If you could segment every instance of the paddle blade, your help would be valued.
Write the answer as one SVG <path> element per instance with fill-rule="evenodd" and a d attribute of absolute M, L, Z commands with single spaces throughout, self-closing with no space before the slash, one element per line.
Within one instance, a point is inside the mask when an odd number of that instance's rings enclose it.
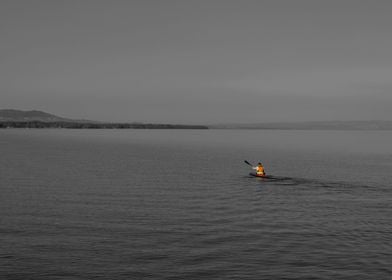
<path fill-rule="evenodd" d="M 245 163 L 251 166 L 253 165 L 251 164 L 246 160 L 244 160 Z"/>

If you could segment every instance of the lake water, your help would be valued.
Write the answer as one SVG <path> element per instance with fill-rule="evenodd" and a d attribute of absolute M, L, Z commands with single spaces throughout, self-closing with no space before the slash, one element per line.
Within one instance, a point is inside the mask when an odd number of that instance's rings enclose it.
<path fill-rule="evenodd" d="M 0 279 L 362 279 L 392 279 L 392 131 L 272 131 L 250 130 L 33 130 L 6 129 L 0 131 Z M 244 160 L 254 163 L 261 161 L 273 179 L 253 178 L 247 175 L 251 170 Z"/>

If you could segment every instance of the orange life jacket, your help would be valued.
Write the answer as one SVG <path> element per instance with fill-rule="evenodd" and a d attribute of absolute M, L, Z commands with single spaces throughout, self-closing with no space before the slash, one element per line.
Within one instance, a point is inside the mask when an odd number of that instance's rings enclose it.
<path fill-rule="evenodd" d="M 259 165 L 257 167 L 256 173 L 259 175 L 265 175 L 264 167 Z"/>

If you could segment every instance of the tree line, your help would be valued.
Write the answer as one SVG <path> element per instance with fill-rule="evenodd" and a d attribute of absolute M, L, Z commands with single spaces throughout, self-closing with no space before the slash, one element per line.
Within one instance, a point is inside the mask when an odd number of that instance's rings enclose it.
<path fill-rule="evenodd" d="M 31 121 L 0 121 L 0 128 L 57 128 L 80 129 L 208 129 L 208 126 L 198 125 L 187 125 L 165 124 L 154 124 L 132 123 L 94 123 L 72 122 L 53 122 Z"/>

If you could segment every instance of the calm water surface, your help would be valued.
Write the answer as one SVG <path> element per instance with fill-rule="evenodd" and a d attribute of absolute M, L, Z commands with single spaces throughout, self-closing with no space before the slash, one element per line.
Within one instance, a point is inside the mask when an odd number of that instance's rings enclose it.
<path fill-rule="evenodd" d="M 392 132 L 372 131 L 352 132 L 332 131 L 163 130 L 10 130 L 0 130 L 0 279 L 363 279 L 392 279 Z M 244 164 L 245 159 L 254 163 L 262 160 L 267 172 L 275 178 L 270 180 L 249 177 L 250 167 Z"/>

